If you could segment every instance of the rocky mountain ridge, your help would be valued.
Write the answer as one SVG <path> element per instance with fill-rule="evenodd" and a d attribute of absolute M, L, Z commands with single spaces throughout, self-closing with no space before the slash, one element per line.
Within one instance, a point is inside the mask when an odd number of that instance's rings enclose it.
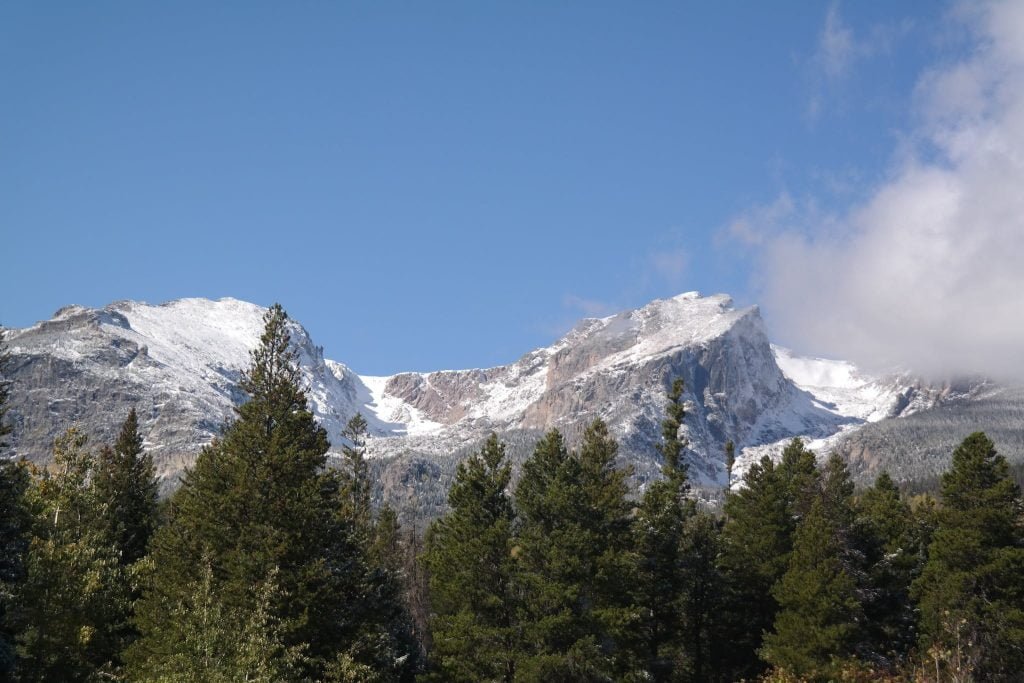
<path fill-rule="evenodd" d="M 695 484 L 717 489 L 728 485 L 723 444 L 730 439 L 739 447 L 733 483 L 753 461 L 794 436 L 805 437 L 822 452 L 862 425 L 930 409 L 944 401 L 943 391 L 899 375 L 876 377 L 861 373 L 850 363 L 802 358 L 770 344 L 757 307 L 735 309 L 729 296 L 689 293 L 604 318 L 584 320 L 552 345 L 529 352 L 513 363 L 493 368 L 422 373 L 406 372 L 386 377 L 361 376 L 343 364 L 328 359 L 296 320 L 291 330 L 311 408 L 336 442 L 347 418 L 359 411 L 370 421 L 369 453 L 376 460 L 386 495 L 415 499 L 428 484 L 441 487 L 454 462 L 493 430 L 510 437 L 525 452 L 540 433 L 555 426 L 572 438 L 597 416 L 605 420 L 621 443 L 620 458 L 633 466 L 640 485 L 658 472 L 657 443 L 666 385 L 679 375 L 686 381 L 688 460 Z M 137 408 L 147 444 L 169 483 L 221 429 L 243 397 L 237 382 L 261 331 L 264 308 L 234 299 L 181 299 L 157 306 L 123 300 L 99 309 L 70 306 L 30 328 L 8 330 L 15 454 L 45 462 L 54 436 L 71 423 L 80 423 L 98 439 L 110 439 L 130 407 Z"/>

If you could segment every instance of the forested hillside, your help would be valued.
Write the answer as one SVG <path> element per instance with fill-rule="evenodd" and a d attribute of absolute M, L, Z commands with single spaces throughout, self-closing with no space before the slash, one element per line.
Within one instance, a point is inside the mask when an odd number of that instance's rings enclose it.
<path fill-rule="evenodd" d="M 542 433 L 514 478 L 509 445 L 494 434 L 455 466 L 445 512 L 422 533 L 401 526 L 393 508 L 372 505 L 373 471 L 365 456 L 368 423 L 360 414 L 348 421 L 338 467 L 327 467 L 328 434 L 309 410 L 284 311 L 277 305 L 266 314 L 262 336 L 240 381 L 246 397 L 219 437 L 201 451 L 177 491 L 161 502 L 151 454 L 144 447 L 135 410 L 125 414 L 118 437 L 106 446 L 73 427 L 56 439 L 50 468 L 4 458 L 0 470 L 0 678 L 15 681 L 664 681 L 1016 681 L 1024 665 L 1024 532 L 1020 490 L 1005 459 L 985 433 L 975 431 L 951 450 L 951 462 L 937 481 L 937 495 L 904 495 L 886 472 L 858 491 L 845 461 L 836 454 L 823 460 L 794 438 L 777 460 L 766 456 L 748 468 L 743 486 L 727 493 L 720 511 L 696 503 L 685 458 L 686 386 L 680 378 L 666 385 L 658 440 L 651 455 L 662 471 L 635 496 L 629 490 L 630 469 L 616 458 L 619 445 L 604 421 L 593 419 L 573 446 L 558 429 Z M 0 437 L 7 434 L 8 383 L 0 384 Z M 727 442 L 722 461 L 731 469 L 736 450 Z"/>

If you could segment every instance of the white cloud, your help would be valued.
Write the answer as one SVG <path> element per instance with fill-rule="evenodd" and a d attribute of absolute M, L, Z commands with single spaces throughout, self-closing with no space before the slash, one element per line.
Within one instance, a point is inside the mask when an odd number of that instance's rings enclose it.
<path fill-rule="evenodd" d="M 839 1 L 833 1 L 828 7 L 815 49 L 809 61 L 811 82 L 811 88 L 806 107 L 807 116 L 812 120 L 817 119 L 826 107 L 829 93 L 841 82 L 849 76 L 857 63 L 890 53 L 896 43 L 912 29 L 912 21 L 906 20 L 889 24 L 879 24 L 857 34 L 842 18 Z"/>
<path fill-rule="evenodd" d="M 839 13 L 839 6 L 836 1 L 830 4 L 826 14 L 825 23 L 819 37 L 816 59 L 827 77 L 832 78 L 838 78 L 846 72 L 860 51 L 854 41 L 853 33 L 844 23 Z"/>
<path fill-rule="evenodd" d="M 866 200 L 830 217 L 819 214 L 811 202 L 782 197 L 773 205 L 749 211 L 726 228 L 733 237 L 760 250 L 762 301 L 781 341 L 809 351 L 849 358 L 880 370 L 898 366 L 931 375 L 976 373 L 1024 380 L 1024 3 L 997 2 L 971 6 L 955 15 L 974 41 L 963 59 L 937 67 L 923 76 L 915 92 L 920 121 L 911 133 L 912 149 L 896 152 L 886 181 L 869 193 Z M 843 65 L 843 41 L 837 39 L 833 55 L 836 67 Z"/>
<path fill-rule="evenodd" d="M 603 317 L 610 315 L 618 310 L 614 304 L 597 300 L 584 298 L 571 294 L 564 295 L 562 301 L 563 307 L 571 311 L 579 313 L 586 317 Z"/>
<path fill-rule="evenodd" d="M 688 271 L 689 259 L 688 251 L 681 248 L 654 251 L 649 256 L 649 263 L 655 274 L 671 286 L 678 286 L 683 280 Z"/>

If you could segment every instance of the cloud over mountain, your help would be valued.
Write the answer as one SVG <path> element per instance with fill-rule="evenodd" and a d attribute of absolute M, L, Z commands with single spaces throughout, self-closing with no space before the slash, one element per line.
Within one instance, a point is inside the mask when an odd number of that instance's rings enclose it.
<path fill-rule="evenodd" d="M 874 369 L 900 366 L 931 375 L 980 373 L 1001 378 L 1024 379 L 1024 198 L 1024 10 L 1021 3 L 1000 2 L 958 7 L 950 19 L 971 37 L 959 57 L 935 66 L 920 77 L 915 94 L 916 122 L 904 146 L 894 156 L 886 178 L 860 201 L 837 214 L 821 212 L 813 201 L 794 201 L 788 196 L 738 217 L 726 232 L 759 252 L 758 281 L 764 306 L 783 341 L 803 349 L 853 359 Z"/>

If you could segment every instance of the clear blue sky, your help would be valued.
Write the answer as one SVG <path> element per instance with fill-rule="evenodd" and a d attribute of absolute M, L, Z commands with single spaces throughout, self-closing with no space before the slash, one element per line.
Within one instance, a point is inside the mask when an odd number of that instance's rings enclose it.
<path fill-rule="evenodd" d="M 688 290 L 731 293 L 742 304 L 758 300 L 749 255 L 722 234 L 735 217 L 786 194 L 827 207 L 849 202 L 885 172 L 912 118 L 910 102 L 922 70 L 943 56 L 942 7 L 934 3 L 692 2 L 10 2 L 0 8 L 0 322 L 25 326 L 70 303 L 98 306 L 121 298 L 158 302 L 189 296 L 240 298 L 266 305 L 279 300 L 331 357 L 369 374 L 499 364 L 552 340 L 580 317 L 622 309 Z"/>

